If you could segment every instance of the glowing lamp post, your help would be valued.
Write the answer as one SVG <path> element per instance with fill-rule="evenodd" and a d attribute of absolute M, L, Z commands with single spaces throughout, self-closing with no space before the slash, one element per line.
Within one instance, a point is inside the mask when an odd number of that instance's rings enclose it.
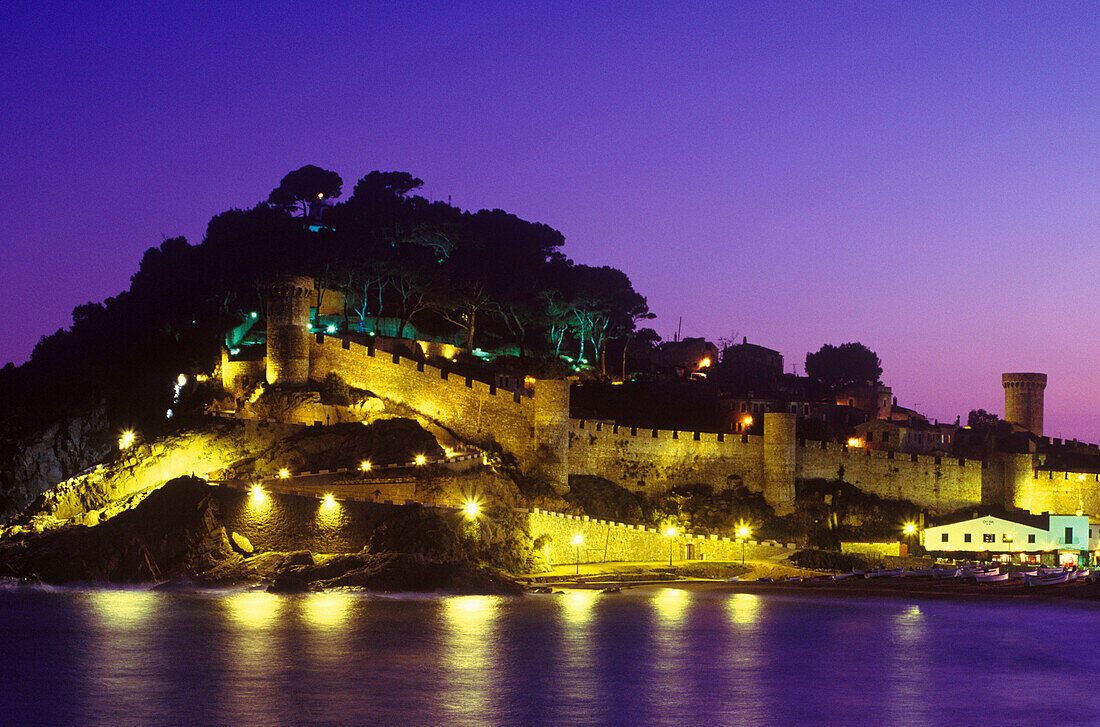
<path fill-rule="evenodd" d="M 576 552 L 576 572 L 579 576 L 580 551 L 583 540 L 583 536 L 580 534 L 576 534 L 572 539 L 572 543 L 574 544 Z"/>
<path fill-rule="evenodd" d="M 670 539 L 669 564 L 671 568 L 673 564 L 673 556 L 675 545 L 675 539 L 677 535 L 677 529 L 671 525 L 665 530 L 664 535 Z"/>
<path fill-rule="evenodd" d="M 424 466 L 426 463 L 426 456 L 423 454 L 418 454 L 415 458 L 414 463 L 418 466 Z"/>
<path fill-rule="evenodd" d="M 131 448 L 135 442 L 136 436 L 132 430 L 126 430 L 120 435 L 118 442 L 120 450 L 125 450 Z"/>
<path fill-rule="evenodd" d="M 465 501 L 465 502 L 462 508 L 464 515 L 469 521 L 477 518 L 480 512 L 480 506 L 475 500 L 469 499 Z"/>
<path fill-rule="evenodd" d="M 742 549 L 742 565 L 745 565 L 745 552 L 746 542 L 750 532 L 749 528 L 745 526 L 741 526 L 737 531 L 738 538 L 741 539 Z"/>
<path fill-rule="evenodd" d="M 369 472 L 372 466 L 370 461 L 365 460 L 360 463 L 360 470 L 364 472 Z"/>
<path fill-rule="evenodd" d="M 903 531 L 905 538 L 906 554 L 908 557 L 911 544 L 912 536 L 916 533 L 917 527 L 914 523 L 911 522 L 904 524 Z"/>

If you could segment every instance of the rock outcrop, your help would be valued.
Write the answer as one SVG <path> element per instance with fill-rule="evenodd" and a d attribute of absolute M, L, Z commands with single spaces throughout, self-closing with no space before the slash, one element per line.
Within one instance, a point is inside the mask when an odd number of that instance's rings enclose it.
<path fill-rule="evenodd" d="M 337 587 L 358 587 L 372 590 L 465 593 L 517 594 L 523 591 L 515 582 L 492 569 L 475 565 L 465 558 L 457 535 L 440 526 L 440 521 L 418 508 L 407 511 L 395 507 L 395 521 L 377 529 L 379 537 L 359 553 L 316 555 L 307 551 L 259 553 L 246 558 L 239 552 L 252 547 L 244 537 L 227 531 L 218 490 L 198 478 L 180 477 L 155 490 L 130 509 L 95 526 L 71 525 L 38 533 L 29 531 L 0 538 L 0 576 L 56 584 L 80 582 L 123 584 L 130 583 L 192 583 L 204 586 L 223 586 L 260 582 L 269 583 L 273 591 L 286 593 Z"/>

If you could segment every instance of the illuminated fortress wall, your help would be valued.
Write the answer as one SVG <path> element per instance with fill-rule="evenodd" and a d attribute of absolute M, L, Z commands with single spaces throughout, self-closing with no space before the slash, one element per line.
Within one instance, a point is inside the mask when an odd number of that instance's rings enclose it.
<path fill-rule="evenodd" d="M 542 511 L 536 508 L 527 515 L 529 532 L 533 540 L 546 535 L 549 539 L 544 551 L 551 565 L 608 561 L 624 562 L 665 560 L 671 555 L 676 560 L 736 561 L 742 557 L 742 542 L 725 537 L 678 533 L 675 538 L 669 538 L 656 529 L 578 516 Z M 744 544 L 744 555 L 748 560 L 788 555 L 795 546 L 789 544 L 749 541 Z M 579 534 L 582 543 L 575 545 L 573 541 Z"/>
<path fill-rule="evenodd" d="M 683 484 L 708 484 L 717 491 L 741 485 L 760 493 L 779 512 L 790 511 L 795 480 L 842 478 L 866 492 L 890 499 L 903 499 L 938 512 L 987 503 L 1016 505 L 1040 511 L 1031 504 L 1046 500 L 1035 493 L 1045 491 L 1043 485 L 1033 485 L 1030 455 L 1010 455 L 1005 462 L 932 457 L 849 447 L 834 443 L 795 440 L 788 422 L 781 418 L 763 435 L 731 435 L 631 428 L 604 422 L 570 420 L 568 464 L 570 474 L 603 477 L 629 489 L 655 493 Z"/>
<path fill-rule="evenodd" d="M 568 461 L 570 474 L 602 477 L 613 481 L 628 489 L 660 492 L 677 485 L 700 483 L 710 484 L 717 490 L 743 485 L 754 492 L 764 491 L 764 438 L 760 436 L 737 435 L 631 428 L 598 421 L 570 420 Z"/>
<path fill-rule="evenodd" d="M 322 334 L 308 337 L 308 378 L 320 382 L 332 371 L 349 383 L 437 422 L 463 440 L 492 450 L 496 445 L 515 456 L 523 473 L 544 477 L 561 491 L 567 490 L 569 474 L 603 477 L 631 490 L 660 493 L 676 485 L 708 484 L 717 491 L 740 485 L 761 493 L 779 515 L 793 511 L 795 482 L 800 479 L 843 479 L 867 492 L 886 498 L 907 500 L 937 512 L 984 504 L 1022 507 L 1034 511 L 1100 511 L 1100 497 L 1095 476 L 1034 477 L 1030 455 L 1006 455 L 1000 460 L 986 462 L 894 453 L 796 439 L 794 414 L 765 413 L 763 435 L 736 435 L 629 428 L 609 423 L 569 419 L 569 380 L 535 380 L 527 391 L 514 393 L 401 356 Z M 299 373 L 300 346 L 272 347 L 269 340 L 268 379 L 273 371 Z M 223 379 L 228 389 L 257 374 L 263 363 L 223 361 Z"/>
<path fill-rule="evenodd" d="M 339 374 L 350 386 L 367 390 L 394 403 L 408 407 L 437 422 L 464 440 L 490 449 L 495 443 L 516 456 L 525 472 L 542 474 L 563 490 L 567 485 L 567 473 L 564 456 L 567 450 L 568 430 L 569 382 L 564 380 L 536 380 L 530 394 L 506 391 L 473 379 L 452 375 L 436 367 L 348 341 L 319 334 L 310 340 L 310 378 L 320 382 L 330 371 Z"/>

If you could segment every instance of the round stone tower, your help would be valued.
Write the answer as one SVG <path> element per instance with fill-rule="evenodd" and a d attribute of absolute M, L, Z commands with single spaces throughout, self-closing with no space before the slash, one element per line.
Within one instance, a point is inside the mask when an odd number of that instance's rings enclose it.
<path fill-rule="evenodd" d="M 1044 399 L 1044 390 L 1047 384 L 1047 375 L 1043 373 L 1004 373 L 1001 378 L 1005 392 L 1005 420 L 1020 425 L 1041 437 L 1043 433 Z"/>
<path fill-rule="evenodd" d="M 276 279 L 266 290 L 267 342 L 266 381 L 273 385 L 304 385 L 309 379 L 310 309 L 315 296 L 314 281 L 309 277 L 285 275 Z"/>

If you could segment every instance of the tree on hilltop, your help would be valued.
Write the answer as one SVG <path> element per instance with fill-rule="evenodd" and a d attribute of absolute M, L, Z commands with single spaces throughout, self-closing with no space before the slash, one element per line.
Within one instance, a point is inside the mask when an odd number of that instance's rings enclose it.
<path fill-rule="evenodd" d="M 875 353 L 861 343 L 851 342 L 836 346 L 826 344 L 817 352 L 807 354 L 805 368 L 808 377 L 819 381 L 830 389 L 837 389 L 856 384 L 868 382 L 878 382 L 882 372 L 880 359 Z"/>
<path fill-rule="evenodd" d="M 269 195 L 268 203 L 289 212 L 300 210 L 303 217 L 308 214 L 310 204 L 322 199 L 339 197 L 342 191 L 343 179 L 335 172 L 325 170 L 311 164 L 287 174 Z"/>

